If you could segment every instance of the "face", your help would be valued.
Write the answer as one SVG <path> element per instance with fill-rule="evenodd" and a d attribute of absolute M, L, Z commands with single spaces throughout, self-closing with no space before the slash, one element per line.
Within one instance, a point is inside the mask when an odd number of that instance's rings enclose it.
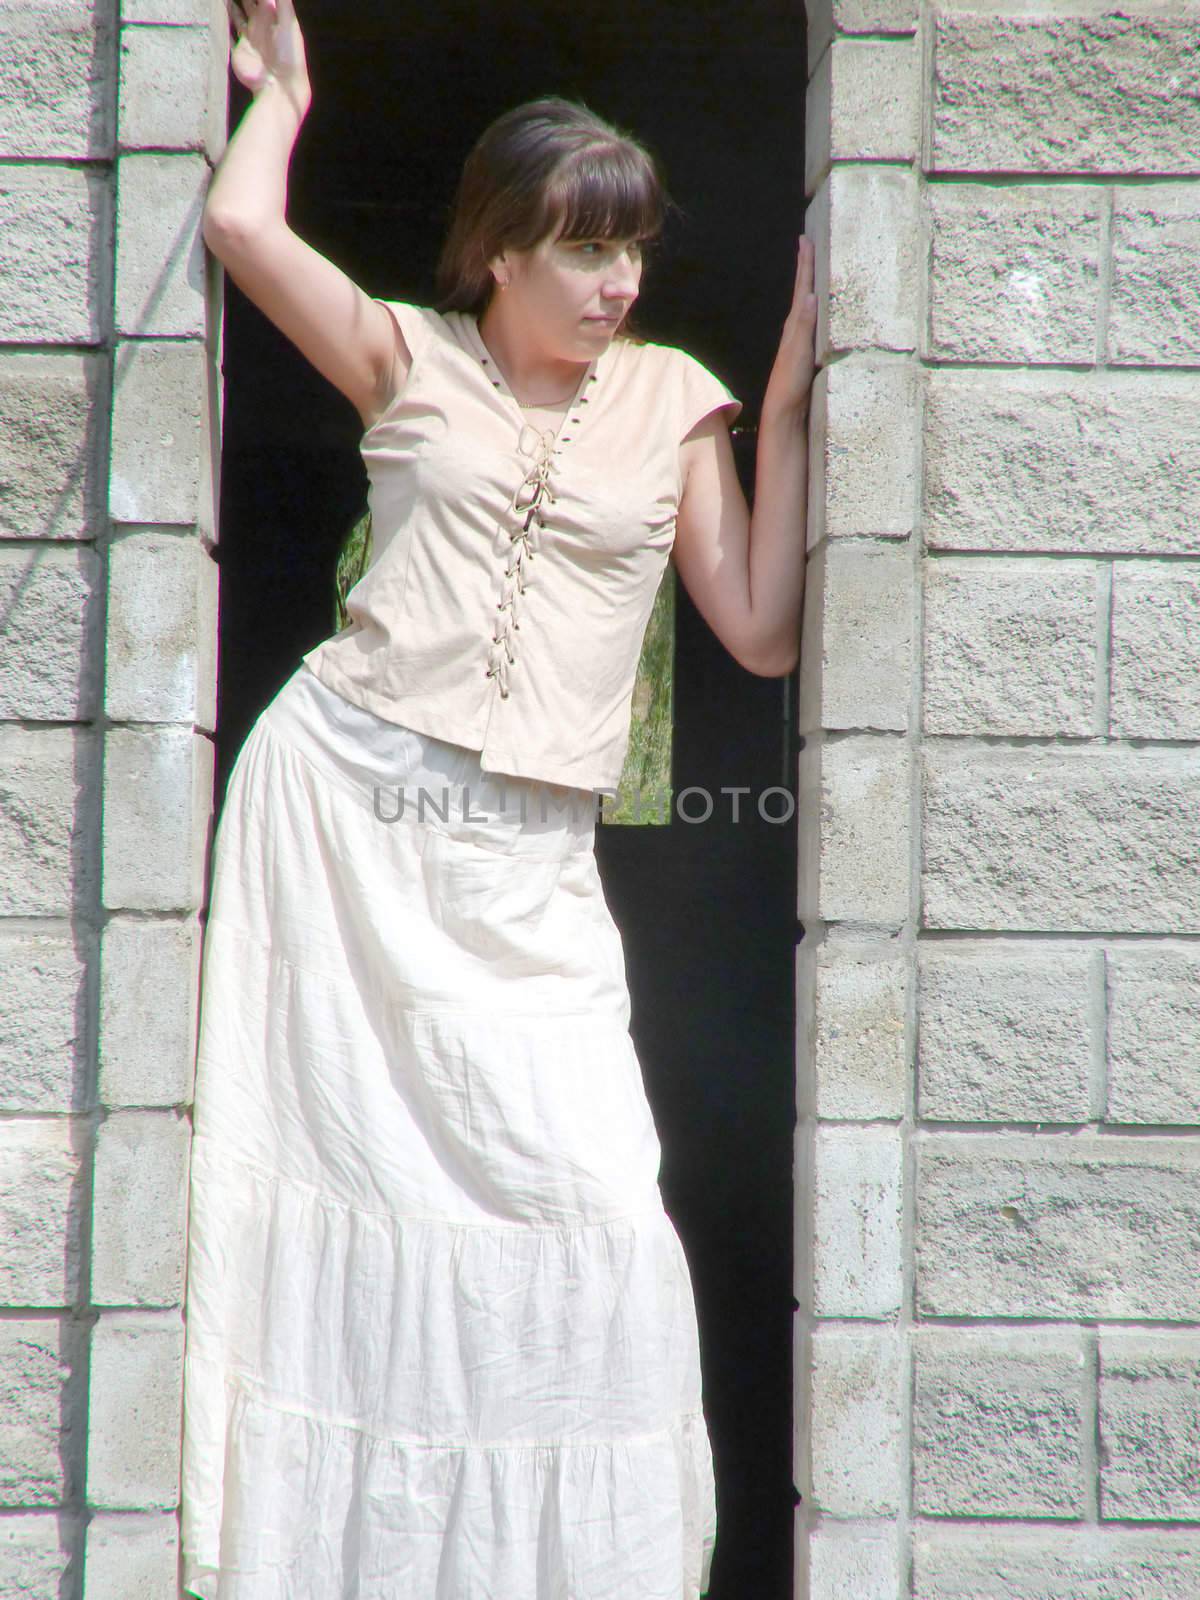
<path fill-rule="evenodd" d="M 636 240 L 566 240 L 547 238 L 527 251 L 506 251 L 492 266 L 499 279 L 508 278 L 508 287 L 497 291 L 505 303 L 505 314 L 519 322 L 547 354 L 566 360 L 590 360 L 609 343 L 638 295 L 642 271 L 642 249 Z"/>

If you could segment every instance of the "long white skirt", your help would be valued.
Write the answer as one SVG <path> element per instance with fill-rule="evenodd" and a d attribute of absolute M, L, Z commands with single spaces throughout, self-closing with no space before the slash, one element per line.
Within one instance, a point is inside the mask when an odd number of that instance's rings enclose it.
<path fill-rule="evenodd" d="M 660 1149 L 631 1038 L 623 950 L 597 875 L 590 796 L 481 772 L 477 753 L 418 734 L 345 702 L 302 665 L 256 722 L 234 765 L 219 826 L 205 945 L 190 1187 L 182 1506 L 184 1588 L 205 1600 L 692 1600 L 706 1589 L 716 1526 L 712 1461 L 702 1408 L 697 1326 L 687 1263 L 658 1191 Z"/>

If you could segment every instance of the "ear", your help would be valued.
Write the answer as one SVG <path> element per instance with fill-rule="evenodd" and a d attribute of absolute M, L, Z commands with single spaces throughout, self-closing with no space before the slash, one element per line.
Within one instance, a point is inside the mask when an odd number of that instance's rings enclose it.
<path fill-rule="evenodd" d="M 507 288 L 511 280 L 511 267 L 506 253 L 502 252 L 489 261 L 488 266 L 498 290 Z"/>

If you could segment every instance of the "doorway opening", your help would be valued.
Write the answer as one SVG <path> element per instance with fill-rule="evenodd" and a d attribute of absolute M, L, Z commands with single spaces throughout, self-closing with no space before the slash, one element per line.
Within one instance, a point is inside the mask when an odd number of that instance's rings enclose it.
<path fill-rule="evenodd" d="M 648 338 L 685 347 L 721 376 L 745 405 L 734 441 L 745 488 L 751 493 L 759 405 L 790 296 L 803 216 L 804 12 L 777 0 L 747 0 L 737 8 L 707 0 L 585 0 L 570 9 L 546 0 L 489 10 L 454 0 L 422 13 L 384 0 L 300 0 L 315 98 L 290 167 L 289 222 L 374 295 L 431 304 L 435 260 L 458 171 L 478 132 L 504 109 L 547 92 L 577 98 L 643 140 L 660 156 L 679 214 L 673 217 L 638 299 L 639 324 Z M 600 826 L 597 847 L 605 888 L 625 943 L 635 1040 L 664 1148 L 662 1191 L 693 1271 L 718 1488 L 718 1540 L 709 1600 L 783 1600 L 793 1589 L 792 1415 L 795 825 L 780 800 L 758 807 L 763 790 L 795 791 L 792 682 L 754 678 L 726 655 L 677 584 L 672 785 L 676 797 L 693 785 L 713 797 L 712 816 L 691 822 L 677 812 L 667 826 Z M 251 722 L 312 646 L 331 633 L 336 550 L 366 499 L 357 414 L 227 279 L 225 303 L 221 542 L 222 591 L 218 798 Z M 234 83 L 232 117 L 239 118 L 247 96 Z"/>

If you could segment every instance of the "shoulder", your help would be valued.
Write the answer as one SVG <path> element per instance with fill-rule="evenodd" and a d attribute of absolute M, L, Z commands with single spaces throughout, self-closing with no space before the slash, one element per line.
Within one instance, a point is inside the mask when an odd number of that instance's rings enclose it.
<path fill-rule="evenodd" d="M 400 300 L 378 299 L 378 303 L 388 311 L 398 326 L 414 360 L 423 348 L 437 342 L 457 345 L 461 343 L 456 323 L 464 314 L 457 312 L 443 313 L 428 305 Z"/>
<path fill-rule="evenodd" d="M 742 404 L 715 371 L 682 347 L 650 341 L 627 340 L 629 365 L 652 391 L 657 409 L 669 409 L 677 437 L 681 439 L 701 420 L 712 411 L 723 410 L 728 423 L 733 424 L 742 409 Z"/>

